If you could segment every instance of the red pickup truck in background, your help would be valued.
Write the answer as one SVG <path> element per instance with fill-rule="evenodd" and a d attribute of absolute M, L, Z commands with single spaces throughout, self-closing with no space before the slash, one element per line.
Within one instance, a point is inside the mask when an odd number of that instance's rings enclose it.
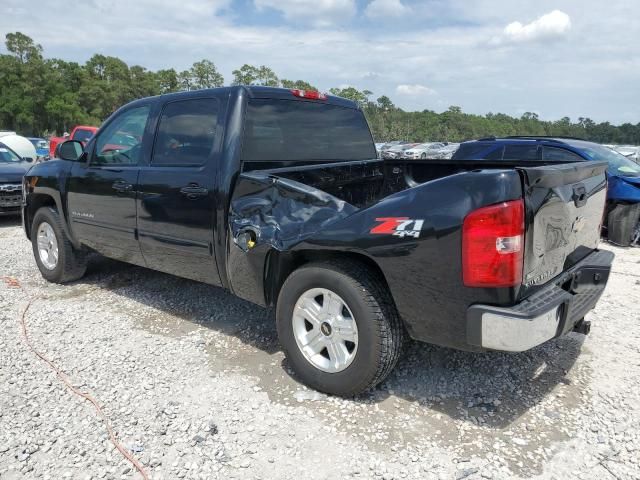
<path fill-rule="evenodd" d="M 70 135 L 61 137 L 51 137 L 49 140 L 50 144 L 49 151 L 50 158 L 56 158 L 56 150 L 57 146 L 67 140 L 77 140 L 81 142 L 86 145 L 86 144 L 97 131 L 99 127 L 89 126 L 76 126 L 72 131 Z"/>

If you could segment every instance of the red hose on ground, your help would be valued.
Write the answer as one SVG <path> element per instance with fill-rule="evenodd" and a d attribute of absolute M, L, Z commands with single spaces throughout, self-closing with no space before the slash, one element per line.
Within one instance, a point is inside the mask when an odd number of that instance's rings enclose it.
<path fill-rule="evenodd" d="M 36 349 L 29 338 L 26 320 L 26 316 L 32 304 L 36 298 L 30 298 L 25 308 L 19 317 L 21 326 L 21 330 L 25 341 L 30 350 L 41 360 L 47 364 L 70 391 L 76 395 L 91 403 L 102 420 L 108 433 L 110 440 L 118 451 L 128 460 L 141 475 L 144 480 L 149 480 L 149 477 L 144 468 L 118 441 L 115 435 L 107 417 L 98 403 L 90 394 L 81 391 L 73 385 L 66 374 L 56 365 Z M 20 283 L 17 279 L 10 277 L 2 277 L 2 280 L 10 287 L 23 289 Z"/>

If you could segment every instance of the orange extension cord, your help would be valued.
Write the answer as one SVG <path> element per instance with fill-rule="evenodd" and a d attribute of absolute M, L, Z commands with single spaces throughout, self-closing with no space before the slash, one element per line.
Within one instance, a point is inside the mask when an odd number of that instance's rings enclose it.
<path fill-rule="evenodd" d="M 73 385 L 66 374 L 56 365 L 36 349 L 29 338 L 27 327 L 26 316 L 31 306 L 36 298 L 30 298 L 25 308 L 19 317 L 23 336 L 26 343 L 29 348 L 36 356 L 50 367 L 69 390 L 76 395 L 91 403 L 102 420 L 108 433 L 110 440 L 118 451 L 128 460 L 141 475 L 144 480 L 149 480 L 149 477 L 144 468 L 134 456 L 133 456 L 120 444 L 115 435 L 107 417 L 98 403 L 90 394 L 81 391 Z M 2 279 L 9 287 L 18 288 L 24 291 L 20 283 L 17 279 L 10 277 L 2 277 Z"/>

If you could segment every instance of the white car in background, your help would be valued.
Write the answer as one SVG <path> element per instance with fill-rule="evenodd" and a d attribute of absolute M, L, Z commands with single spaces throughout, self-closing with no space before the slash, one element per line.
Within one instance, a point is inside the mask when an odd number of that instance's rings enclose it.
<path fill-rule="evenodd" d="M 456 152 L 460 145 L 459 143 L 448 143 L 439 150 L 433 158 L 442 159 L 451 159 L 454 153 Z"/>
<path fill-rule="evenodd" d="M 404 156 L 408 158 L 420 159 L 433 158 L 437 153 L 440 150 L 445 146 L 443 143 L 437 142 L 430 142 L 419 144 L 409 149 L 404 152 Z"/>
<path fill-rule="evenodd" d="M 37 159 L 37 154 L 35 146 L 31 142 L 30 140 L 25 137 L 18 135 L 12 131 L 0 131 L 0 142 L 1 142 L 8 147 L 23 159 L 32 162 Z"/>
<path fill-rule="evenodd" d="M 628 145 L 619 145 L 614 147 L 614 150 L 637 163 L 640 163 L 640 147 L 636 146 Z"/>

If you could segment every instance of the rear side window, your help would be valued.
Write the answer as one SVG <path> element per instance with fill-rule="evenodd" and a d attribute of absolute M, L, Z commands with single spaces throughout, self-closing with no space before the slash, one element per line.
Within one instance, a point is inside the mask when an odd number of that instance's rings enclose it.
<path fill-rule="evenodd" d="M 547 147 L 545 146 L 543 149 L 543 159 L 548 161 L 559 162 L 573 162 L 584 161 L 584 159 L 578 155 L 568 150 L 562 149 L 561 148 Z"/>
<path fill-rule="evenodd" d="M 166 105 L 163 110 L 160 119 L 153 151 L 152 164 L 162 166 L 196 166 L 203 165 L 209 157 L 213 148 L 216 136 L 216 130 L 218 119 L 218 100 L 211 98 L 201 98 L 172 102 Z"/>
<path fill-rule="evenodd" d="M 301 162 L 324 161 L 345 161 L 375 159 L 377 155 L 371 134 L 363 113 L 359 110 L 320 103 L 310 102 L 267 99 L 255 99 L 248 103 L 243 137 L 242 158 L 245 162 Z"/>
<path fill-rule="evenodd" d="M 506 160 L 518 160 L 533 161 L 538 160 L 538 146 L 534 144 L 532 145 L 506 145 L 504 150 L 503 159 Z"/>

